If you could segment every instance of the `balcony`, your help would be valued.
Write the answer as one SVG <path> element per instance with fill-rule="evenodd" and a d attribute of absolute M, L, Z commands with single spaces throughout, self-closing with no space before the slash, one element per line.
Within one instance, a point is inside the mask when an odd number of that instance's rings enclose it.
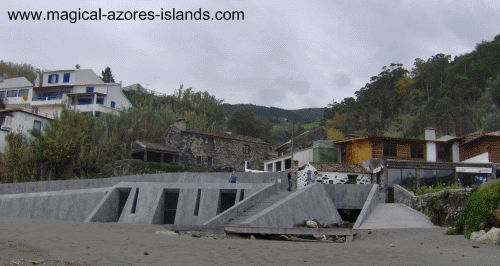
<path fill-rule="evenodd" d="M 32 100 L 31 105 L 34 106 L 54 105 L 65 105 L 65 103 L 67 100 L 67 96 L 65 95 L 58 95 L 54 96 L 47 96 L 33 97 Z"/>

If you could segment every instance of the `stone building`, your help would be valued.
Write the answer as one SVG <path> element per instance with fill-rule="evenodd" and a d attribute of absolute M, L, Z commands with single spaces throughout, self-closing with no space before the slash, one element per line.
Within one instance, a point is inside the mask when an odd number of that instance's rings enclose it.
<path fill-rule="evenodd" d="M 169 127 L 166 133 L 162 138 L 162 144 L 176 149 L 178 152 L 177 162 L 180 164 L 191 165 L 201 165 L 210 167 L 214 169 L 244 171 L 245 167 L 245 161 L 249 162 L 249 168 L 256 169 L 263 169 L 263 162 L 273 156 L 273 149 L 271 145 L 257 138 L 250 137 L 239 135 L 209 131 L 186 127 L 185 119 L 181 118 L 176 121 L 173 125 Z"/>

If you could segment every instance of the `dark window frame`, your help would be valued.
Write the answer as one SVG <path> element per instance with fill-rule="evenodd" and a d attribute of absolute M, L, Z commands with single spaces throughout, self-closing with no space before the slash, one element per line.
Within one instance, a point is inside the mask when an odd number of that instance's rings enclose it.
<path fill-rule="evenodd" d="M 447 162 L 451 161 L 451 147 L 447 145 L 438 145 L 440 144 L 436 145 L 436 157 L 438 161 L 443 161 Z"/>
<path fill-rule="evenodd" d="M 246 144 L 244 144 L 243 149 L 243 154 L 250 154 L 250 145 Z"/>
<path fill-rule="evenodd" d="M 397 143 L 385 142 L 383 144 L 383 156 L 386 157 L 397 157 Z"/>
<path fill-rule="evenodd" d="M 63 83 L 69 83 L 70 81 L 70 73 L 64 73 L 63 78 Z"/>
<path fill-rule="evenodd" d="M 424 145 L 422 144 L 413 144 L 411 145 L 410 146 L 410 157 L 414 159 L 424 159 Z"/>

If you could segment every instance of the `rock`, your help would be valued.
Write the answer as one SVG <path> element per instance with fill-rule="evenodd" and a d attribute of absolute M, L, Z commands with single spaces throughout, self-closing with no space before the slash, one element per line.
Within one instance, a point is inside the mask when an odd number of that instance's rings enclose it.
<path fill-rule="evenodd" d="M 317 228 L 318 226 L 317 222 L 313 221 L 309 220 L 311 221 L 307 221 L 306 224 L 306 226 L 309 228 Z"/>
<path fill-rule="evenodd" d="M 480 223 L 479 228 L 479 230 L 484 230 L 486 226 L 486 224 L 487 223 L 484 222 Z"/>
<path fill-rule="evenodd" d="M 306 224 L 307 220 L 305 220 L 294 224 L 293 227 L 296 228 L 306 227 Z"/>
<path fill-rule="evenodd" d="M 492 229 L 482 236 L 477 239 L 477 242 L 481 244 L 491 244 L 500 245 L 500 229 L 498 228 L 492 228 Z"/>
<path fill-rule="evenodd" d="M 179 235 L 179 234 L 173 231 L 156 231 L 156 234 L 159 235 Z"/>
<path fill-rule="evenodd" d="M 250 240 L 256 240 L 255 236 L 253 235 L 251 235 L 250 238 Z"/>
<path fill-rule="evenodd" d="M 314 238 L 317 240 L 322 241 L 326 241 L 327 239 L 328 238 L 324 235 L 314 235 Z"/>
<path fill-rule="evenodd" d="M 281 240 L 287 241 L 290 240 L 288 236 L 284 235 L 280 235 L 279 238 Z"/>
<path fill-rule="evenodd" d="M 393 244 L 391 244 L 390 247 L 395 247 L 395 245 Z"/>
<path fill-rule="evenodd" d="M 352 228 L 353 226 L 353 224 L 347 221 L 343 221 L 339 223 L 338 226 L 340 228 Z"/>
<path fill-rule="evenodd" d="M 346 237 L 338 237 L 335 241 L 335 242 L 340 243 L 345 243 L 346 241 Z"/>
<path fill-rule="evenodd" d="M 472 233 L 470 239 L 475 241 L 485 234 L 486 234 L 486 231 L 484 230 L 480 230 L 482 231 L 476 231 Z"/>
<path fill-rule="evenodd" d="M 198 238 L 202 237 L 201 233 L 198 232 L 194 232 L 190 235 L 193 237 L 197 237 Z"/>
<path fill-rule="evenodd" d="M 144 252 L 144 255 L 149 255 L 149 253 L 148 252 Z"/>

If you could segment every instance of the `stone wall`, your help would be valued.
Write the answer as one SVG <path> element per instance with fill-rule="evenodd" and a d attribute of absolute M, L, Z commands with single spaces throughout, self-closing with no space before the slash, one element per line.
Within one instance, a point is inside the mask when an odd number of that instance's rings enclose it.
<path fill-rule="evenodd" d="M 472 189 L 466 188 L 468 189 L 445 190 L 440 192 L 427 194 L 419 196 L 401 198 L 401 202 L 395 202 L 398 203 L 402 203 L 422 213 L 431 218 L 431 221 L 436 225 L 454 227 L 462 213 L 468 199 L 472 193 Z"/>
<path fill-rule="evenodd" d="M 163 144 L 176 148 L 179 152 L 179 163 L 187 165 L 197 165 L 220 169 L 240 171 L 244 171 L 245 167 L 245 161 L 249 161 L 249 168 L 256 170 L 263 170 L 263 162 L 271 157 L 272 147 L 268 145 L 236 140 L 185 132 L 179 130 L 171 126 L 162 140 Z M 245 144 L 249 149 L 248 153 L 245 152 Z M 213 148 L 211 147 L 211 140 L 213 140 Z M 211 158 L 211 165 L 209 165 L 209 158 Z"/>

